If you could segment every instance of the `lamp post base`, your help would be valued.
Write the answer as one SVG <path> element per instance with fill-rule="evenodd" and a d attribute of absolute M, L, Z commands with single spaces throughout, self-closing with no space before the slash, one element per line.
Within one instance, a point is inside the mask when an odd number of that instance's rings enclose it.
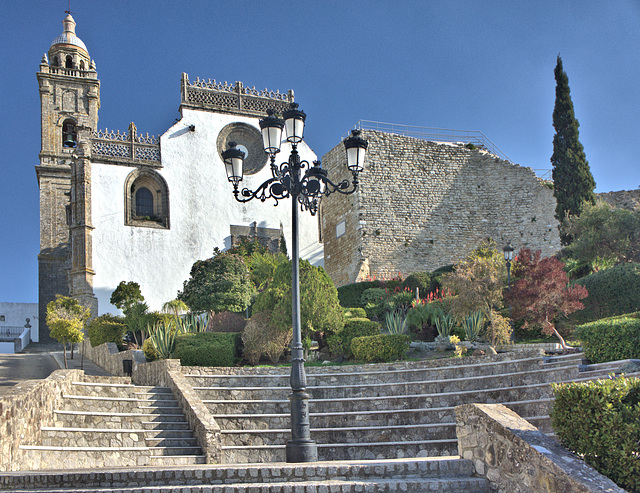
<path fill-rule="evenodd" d="M 316 441 L 311 440 L 301 440 L 295 441 L 291 440 L 286 442 L 286 463 L 318 462 L 317 447 Z"/>

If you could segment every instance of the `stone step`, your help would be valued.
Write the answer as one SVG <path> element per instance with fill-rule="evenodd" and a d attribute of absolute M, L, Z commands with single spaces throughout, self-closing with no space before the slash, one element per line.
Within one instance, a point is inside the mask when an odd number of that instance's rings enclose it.
<path fill-rule="evenodd" d="M 159 427 L 163 429 L 190 429 L 185 417 L 183 413 L 170 414 L 144 413 L 140 412 L 130 413 L 96 412 L 54 410 L 54 425 L 60 427 L 75 427 L 104 428 L 118 428 L 123 429 L 134 428 L 155 429 Z"/>
<path fill-rule="evenodd" d="M 362 460 L 399 459 L 405 458 L 451 456 L 457 453 L 457 439 L 404 441 L 399 442 L 345 443 L 317 444 L 319 460 L 324 461 L 337 460 L 341 461 Z M 285 445 L 278 445 L 222 446 L 223 460 L 225 464 L 285 462 Z"/>
<path fill-rule="evenodd" d="M 234 493 L 233 485 L 251 485 L 256 488 L 286 486 L 286 491 L 293 492 L 296 484 L 302 487 L 307 483 L 323 483 L 331 480 L 352 481 L 364 481 L 368 483 L 379 483 L 389 479 L 455 481 L 472 476 L 473 468 L 471 461 L 453 457 L 409 458 L 398 460 L 387 460 L 332 462 L 319 462 L 299 464 L 196 465 L 188 467 L 170 467 L 142 469 L 138 468 L 61 471 L 38 471 L 0 472 L 0 490 L 27 491 L 46 490 L 50 492 L 74 488 L 76 492 L 83 488 L 101 488 L 105 491 L 148 491 L 152 487 L 170 486 L 176 488 L 193 486 L 226 487 L 229 493 Z M 431 489 L 424 487 L 416 491 L 442 491 L 489 492 L 488 485 L 485 481 L 479 482 L 475 481 L 457 489 Z M 309 488 L 309 492 L 329 493 L 335 490 L 322 487 Z M 367 492 L 368 488 L 356 490 L 360 493 Z M 241 493 L 248 493 L 244 487 Z M 402 486 L 398 491 L 405 491 Z M 169 491 L 182 491 L 178 489 Z"/>
<path fill-rule="evenodd" d="M 387 410 L 371 410 L 364 412 L 342 412 L 310 413 L 310 424 L 316 428 L 330 428 L 364 426 L 392 426 L 403 425 L 449 423 L 454 422 L 454 406 L 444 407 Z M 290 429 L 290 411 L 277 414 L 214 414 L 214 418 L 222 430 L 273 429 Z M 552 403 L 552 398 L 508 402 L 504 404 L 520 415 L 533 417 L 548 416 Z"/>
<path fill-rule="evenodd" d="M 260 484 L 252 483 L 235 483 L 231 485 L 216 485 L 204 484 L 184 486 L 144 486 L 144 493 L 293 493 L 349 493 L 417 493 L 427 491 L 431 492 L 452 493 L 460 492 L 473 493 L 490 493 L 489 483 L 485 478 L 462 477 L 454 477 L 445 479 L 427 478 L 401 479 L 357 480 L 337 480 L 286 482 Z M 61 489 L 45 490 L 51 493 L 63 493 L 67 492 L 82 493 L 137 493 L 142 490 L 138 487 L 117 487 L 119 488 Z M 31 490 L 14 490 L 18 493 L 35 491 Z"/>
<path fill-rule="evenodd" d="M 425 440 L 451 440 L 456 439 L 456 427 L 455 422 L 395 425 L 343 427 L 327 428 L 314 428 L 315 422 L 312 418 L 310 431 L 313 440 L 320 444 L 369 443 L 398 442 L 417 442 Z M 291 437 L 290 427 L 280 429 L 239 429 L 233 430 L 225 429 L 221 430 L 222 446 L 245 446 L 284 445 Z M 548 415 L 524 418 L 545 433 L 553 433 L 550 417 Z"/>
<path fill-rule="evenodd" d="M 460 361 L 446 360 L 410 362 L 395 362 L 395 364 L 376 364 L 326 368 L 310 367 L 306 368 L 308 387 L 324 385 L 345 386 L 350 385 L 438 380 L 523 372 L 541 368 L 540 355 L 534 357 L 493 361 L 486 358 L 469 358 L 469 364 L 460 364 Z M 195 387 L 289 387 L 289 373 L 287 369 L 268 367 L 247 369 L 233 368 L 229 369 L 183 368 L 190 384 Z M 223 374 L 224 370 L 232 373 Z"/>
<path fill-rule="evenodd" d="M 451 439 L 456 437 L 455 422 L 449 423 L 399 425 L 395 426 L 369 426 L 326 428 L 311 428 L 310 432 L 314 441 L 323 444 L 356 443 L 402 442 L 413 441 Z M 292 438 L 290 429 L 225 430 L 221 430 L 222 446 L 249 446 L 272 445 L 283 445 Z"/>
<path fill-rule="evenodd" d="M 197 447 L 198 443 L 191 430 L 183 431 L 149 430 L 139 429 L 105 429 L 44 427 L 41 429 L 42 435 L 41 442 L 42 446 L 109 447 L 134 447 L 138 446 L 159 447 Z"/>
<path fill-rule="evenodd" d="M 145 399 L 131 398 L 82 396 L 78 395 L 64 394 L 64 398 L 63 405 L 65 410 L 73 410 L 93 412 L 113 412 L 128 413 L 138 412 L 154 414 L 174 414 L 181 413 L 182 410 L 175 399 L 170 400 L 152 401 Z"/>
<path fill-rule="evenodd" d="M 565 366 L 569 364 L 579 365 L 584 357 L 584 353 L 580 352 L 575 353 L 563 354 L 560 355 L 546 356 L 543 359 L 543 367 Z"/>
<path fill-rule="evenodd" d="M 447 380 L 432 380 L 405 382 L 361 384 L 345 386 L 335 385 L 307 386 L 306 390 L 310 394 L 312 399 L 350 399 L 356 397 L 378 397 L 415 394 L 441 393 L 523 386 L 546 382 L 554 382 L 570 380 L 578 376 L 578 370 L 576 366 L 565 367 L 516 373 L 505 373 L 497 375 L 467 377 L 463 378 L 454 378 Z M 193 387 L 204 401 L 223 400 L 271 400 L 275 398 L 286 399 L 290 392 L 290 388 L 279 387 Z"/>
<path fill-rule="evenodd" d="M 318 413 L 337 412 L 341 413 L 354 412 L 365 412 L 371 410 L 388 410 L 419 409 L 427 407 L 452 407 L 468 403 L 506 403 L 516 401 L 547 398 L 553 395 L 551 387 L 548 383 L 506 387 L 477 390 L 420 394 L 373 397 L 354 397 L 346 399 L 310 399 L 309 408 L 312 413 Z M 221 414 L 257 414 L 261 413 L 270 414 L 285 414 L 290 409 L 289 400 L 282 399 L 246 400 L 203 400 L 203 402 L 214 415 Z"/>

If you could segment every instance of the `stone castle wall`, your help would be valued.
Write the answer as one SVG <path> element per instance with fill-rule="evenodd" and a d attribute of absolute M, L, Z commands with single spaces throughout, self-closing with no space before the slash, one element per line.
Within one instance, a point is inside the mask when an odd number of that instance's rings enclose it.
<path fill-rule="evenodd" d="M 632 210 L 640 209 L 640 188 L 635 190 L 609 192 L 596 194 L 598 198 L 615 207 Z"/>
<path fill-rule="evenodd" d="M 322 208 L 323 238 L 325 245 L 325 268 L 338 286 L 368 277 L 388 278 L 420 271 L 428 271 L 458 261 L 474 249 L 483 239 L 492 238 L 501 246 L 510 242 L 516 250 L 525 246 L 542 251 L 543 256 L 551 255 L 561 248 L 554 212 L 556 204 L 553 191 L 537 178 L 532 170 L 501 159 L 485 151 L 452 144 L 437 143 L 404 136 L 364 130 L 363 135 L 370 143 L 359 190 L 353 196 L 332 195 L 324 200 Z M 348 176 L 343 164 L 346 160 L 343 145 L 338 145 L 324 156 L 323 162 L 333 182 Z"/>

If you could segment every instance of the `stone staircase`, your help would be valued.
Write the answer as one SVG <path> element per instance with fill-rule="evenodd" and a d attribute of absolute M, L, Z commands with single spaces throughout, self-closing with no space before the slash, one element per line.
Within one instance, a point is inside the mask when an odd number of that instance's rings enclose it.
<path fill-rule="evenodd" d="M 72 492 L 77 493 L 93 493 L 97 492 L 122 493 L 144 492 L 149 493 L 365 493 L 414 493 L 423 492 L 460 493 L 489 493 L 491 489 L 487 479 L 473 476 L 473 466 L 470 460 L 448 457 L 436 458 L 414 458 L 403 460 L 390 460 L 355 462 L 322 462 L 303 464 L 253 464 L 237 466 L 208 466 L 175 467 L 87 471 L 12 473 L 0 473 L 0 490 L 9 490 L 19 493 L 46 491 L 50 493 Z"/>
<path fill-rule="evenodd" d="M 310 407 L 311 436 L 318 444 L 319 460 L 373 460 L 458 455 L 454 413 L 455 406 L 467 403 L 503 403 L 544 432 L 552 433 L 549 416 L 552 400 L 551 383 L 578 379 L 581 355 L 542 359 L 539 352 L 530 351 L 518 357 L 498 355 L 492 358 L 468 358 L 464 360 L 445 360 L 324 368 L 308 368 L 307 391 L 311 394 Z M 185 369 L 187 378 L 221 427 L 223 459 L 224 463 L 284 462 L 286 441 L 290 438 L 289 377 L 285 369 L 264 368 L 244 369 Z"/>
<path fill-rule="evenodd" d="M 64 395 L 62 408 L 54 411 L 53 426 L 41 427 L 40 445 L 22 446 L 24 453 L 29 454 L 35 469 L 59 469 L 128 466 L 166 466 L 204 463 L 204 457 L 181 408 L 168 388 L 133 386 L 128 378 L 108 377 L 85 377 L 84 381 L 73 382 L 70 392 Z"/>

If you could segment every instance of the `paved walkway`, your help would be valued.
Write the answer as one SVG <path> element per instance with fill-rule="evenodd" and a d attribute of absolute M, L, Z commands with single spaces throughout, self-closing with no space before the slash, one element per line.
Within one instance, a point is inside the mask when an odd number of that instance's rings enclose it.
<path fill-rule="evenodd" d="M 22 355 L 26 356 L 35 353 L 45 353 L 53 357 L 57 365 L 57 369 L 65 369 L 64 356 L 61 344 L 57 343 L 35 343 L 31 342 L 24 351 L 25 352 L 15 355 L 18 356 Z M 67 369 L 83 369 L 87 375 L 109 376 L 110 374 L 86 358 L 82 358 L 79 347 L 74 350 L 73 360 L 69 350 L 67 350 Z M 90 344 L 87 340 L 84 344 Z"/>

